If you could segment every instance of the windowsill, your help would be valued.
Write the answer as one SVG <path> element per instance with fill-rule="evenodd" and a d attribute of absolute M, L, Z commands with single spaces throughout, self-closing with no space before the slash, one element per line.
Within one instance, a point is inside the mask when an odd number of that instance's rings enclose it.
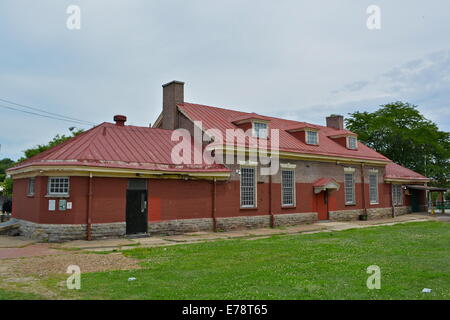
<path fill-rule="evenodd" d="M 346 203 L 345 206 L 356 206 L 356 203 Z"/>
<path fill-rule="evenodd" d="M 27 194 L 27 197 L 29 198 L 33 198 L 36 196 L 33 194 Z"/>
<path fill-rule="evenodd" d="M 48 194 L 44 196 L 47 198 L 68 198 L 71 196 L 68 194 Z"/>
<path fill-rule="evenodd" d="M 370 205 L 379 205 L 379 202 L 371 202 Z"/>
<path fill-rule="evenodd" d="M 281 208 L 284 209 L 295 209 L 296 207 L 296 205 L 282 205 Z"/>
<path fill-rule="evenodd" d="M 257 207 L 240 207 L 241 210 L 257 210 Z"/>

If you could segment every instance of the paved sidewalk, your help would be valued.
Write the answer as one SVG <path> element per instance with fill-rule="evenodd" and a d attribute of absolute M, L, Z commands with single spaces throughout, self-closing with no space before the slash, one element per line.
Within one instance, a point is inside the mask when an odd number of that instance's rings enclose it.
<path fill-rule="evenodd" d="M 393 218 L 365 221 L 355 221 L 341 222 L 329 221 L 303 225 L 281 228 L 267 228 L 222 232 L 196 232 L 170 236 L 162 236 L 158 237 L 154 236 L 144 238 L 130 239 L 111 239 L 88 241 L 80 240 L 67 242 L 58 246 L 63 249 L 79 249 L 85 251 L 111 251 L 132 249 L 138 247 L 154 247 L 203 242 L 216 240 L 244 238 L 249 239 L 256 239 L 276 235 L 280 235 L 306 233 L 327 232 L 386 225 L 392 225 L 400 223 L 417 222 L 421 221 L 436 220 L 431 217 L 422 215 L 409 214 Z"/>
<path fill-rule="evenodd" d="M 393 218 L 365 221 L 353 221 L 343 222 L 327 221 L 289 227 L 252 229 L 226 232 L 196 232 L 179 235 L 138 238 L 131 239 L 125 238 L 119 238 L 89 241 L 81 240 L 71 241 L 59 244 L 53 243 L 38 243 L 23 237 L 16 237 L 0 236 L 0 259 L 26 257 L 65 254 L 77 252 L 96 251 L 114 251 L 131 249 L 139 247 L 155 247 L 211 241 L 218 240 L 243 238 L 251 240 L 277 235 L 308 233 L 327 232 L 386 225 L 419 221 L 438 220 L 438 218 L 430 216 L 426 214 L 409 214 Z"/>

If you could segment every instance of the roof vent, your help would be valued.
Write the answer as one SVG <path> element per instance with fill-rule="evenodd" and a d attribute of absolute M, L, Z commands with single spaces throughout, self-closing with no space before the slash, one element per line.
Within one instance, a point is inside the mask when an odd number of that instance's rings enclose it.
<path fill-rule="evenodd" d="M 127 117 L 123 115 L 115 115 L 113 119 L 116 123 L 117 126 L 124 126 L 125 123 L 127 119 Z"/>

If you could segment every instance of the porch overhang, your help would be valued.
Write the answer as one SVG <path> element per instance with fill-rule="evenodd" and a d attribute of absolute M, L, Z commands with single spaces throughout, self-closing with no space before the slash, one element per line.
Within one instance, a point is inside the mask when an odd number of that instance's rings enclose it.
<path fill-rule="evenodd" d="M 318 194 L 323 191 L 331 191 L 331 192 L 339 190 L 340 186 L 334 179 L 330 178 L 322 178 L 318 180 L 313 184 L 314 192 L 316 194 Z"/>

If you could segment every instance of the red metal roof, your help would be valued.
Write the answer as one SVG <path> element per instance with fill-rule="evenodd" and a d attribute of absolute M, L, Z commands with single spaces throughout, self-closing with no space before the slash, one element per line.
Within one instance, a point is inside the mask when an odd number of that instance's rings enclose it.
<path fill-rule="evenodd" d="M 338 185 L 338 184 L 335 179 L 331 178 L 320 178 L 314 182 L 313 187 L 324 187 L 330 183 L 334 183 L 334 184 Z"/>
<path fill-rule="evenodd" d="M 430 179 L 414 171 L 397 164 L 393 162 L 390 163 L 385 166 L 385 178 L 392 179 L 413 180 L 422 181 L 426 182 Z"/>
<path fill-rule="evenodd" d="M 269 129 L 280 129 L 279 133 L 279 150 L 281 151 L 305 154 L 310 154 L 351 158 L 358 159 L 385 161 L 390 161 L 389 159 L 358 141 L 358 149 L 352 150 L 348 149 L 329 137 L 336 134 L 342 134 L 343 130 L 338 130 L 328 127 L 301 122 L 271 117 L 265 117 L 270 120 Z M 209 129 L 216 128 L 222 131 L 224 135 L 226 129 L 239 129 L 233 122 L 235 119 L 241 117 L 250 116 L 253 114 L 238 111 L 190 103 L 178 104 L 179 109 L 192 121 L 202 121 L 203 129 Z M 318 129 L 319 139 L 319 145 L 307 145 L 286 131 L 294 127 L 306 127 Z M 270 139 L 267 144 L 270 146 Z"/>
<path fill-rule="evenodd" d="M 174 163 L 171 158 L 172 148 L 180 142 L 171 140 L 171 135 L 173 131 L 169 130 L 132 126 L 121 126 L 105 122 L 61 144 L 43 152 L 25 161 L 10 169 L 12 171 L 31 165 L 74 166 L 89 166 L 115 168 L 150 170 L 177 171 L 198 172 L 211 171 L 218 172 L 222 171 L 228 172 L 228 168 L 218 164 L 208 165 L 204 163 L 200 164 L 187 165 L 183 164 L 179 165 Z M 191 150 L 193 155 L 195 149 L 193 143 Z"/>

